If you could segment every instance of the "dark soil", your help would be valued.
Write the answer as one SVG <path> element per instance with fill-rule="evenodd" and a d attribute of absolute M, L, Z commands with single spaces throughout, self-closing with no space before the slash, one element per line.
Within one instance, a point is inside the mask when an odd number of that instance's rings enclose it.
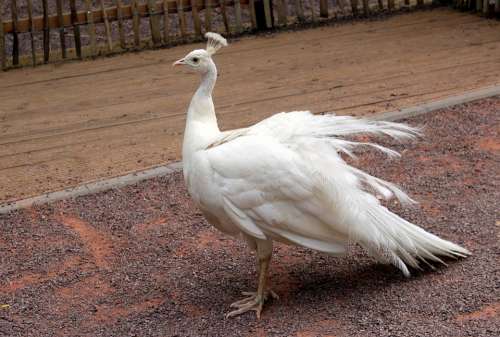
<path fill-rule="evenodd" d="M 365 153 L 358 164 L 376 175 L 400 183 L 420 204 L 420 208 L 400 210 L 395 204 L 395 210 L 406 218 L 434 233 L 465 246 L 474 253 L 470 258 L 454 261 L 436 271 L 415 272 L 408 280 L 395 268 L 378 264 L 355 246 L 345 258 L 335 258 L 305 249 L 277 245 L 271 270 L 271 282 L 280 299 L 267 305 L 259 322 L 252 312 L 233 319 L 224 319 L 230 303 L 240 297 L 240 291 L 254 288 L 256 284 L 255 259 L 243 243 L 224 236 L 210 226 L 189 200 L 180 173 L 119 189 L 0 216 L 0 335 L 7 336 L 303 336 L 498 336 L 500 331 L 499 219 L 499 136 L 500 98 L 494 98 L 447 109 L 409 120 L 412 125 L 423 125 L 426 137 L 415 143 L 394 145 L 404 154 L 400 161 L 386 161 L 370 153 Z"/>

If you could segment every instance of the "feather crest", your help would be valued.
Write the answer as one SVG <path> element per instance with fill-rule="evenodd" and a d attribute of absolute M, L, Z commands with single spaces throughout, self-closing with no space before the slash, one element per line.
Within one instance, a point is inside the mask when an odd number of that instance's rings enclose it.
<path fill-rule="evenodd" d="M 227 41 L 224 37 L 217 33 L 211 32 L 207 32 L 204 37 L 208 39 L 206 49 L 207 53 L 211 56 L 215 54 L 219 49 L 228 45 Z"/>

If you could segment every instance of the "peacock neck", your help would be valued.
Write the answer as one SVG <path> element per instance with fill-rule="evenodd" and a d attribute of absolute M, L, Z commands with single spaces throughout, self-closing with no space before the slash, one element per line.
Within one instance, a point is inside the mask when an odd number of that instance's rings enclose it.
<path fill-rule="evenodd" d="M 201 82 L 195 94 L 195 97 L 200 96 L 211 97 L 213 89 L 214 89 L 217 77 L 217 69 L 212 60 L 209 64 L 208 71 L 203 74 L 202 73 Z"/>
<path fill-rule="evenodd" d="M 209 66 L 208 71 L 203 74 L 200 85 L 193 97 L 189 106 L 183 144 L 183 160 L 185 160 L 193 153 L 207 146 L 220 134 L 212 98 L 212 93 L 217 77 L 217 70 L 212 61 Z"/>

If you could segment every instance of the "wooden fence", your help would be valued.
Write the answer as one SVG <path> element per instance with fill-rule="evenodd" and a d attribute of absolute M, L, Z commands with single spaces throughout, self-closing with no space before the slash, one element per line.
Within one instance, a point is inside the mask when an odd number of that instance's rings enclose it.
<path fill-rule="evenodd" d="M 151 47 L 166 46 L 201 38 L 204 31 L 217 31 L 227 35 L 235 35 L 258 29 L 273 28 L 309 22 L 316 22 L 348 16 L 366 16 L 382 11 L 392 11 L 404 8 L 421 7 L 435 0 L 250 0 L 93 0 L 0 0 L 0 53 L 1 69 L 29 64 L 34 66 L 51 61 L 79 58 L 83 58 Z M 456 0 L 457 7 L 463 8 L 483 4 L 482 0 Z M 485 0 L 480 11 L 495 10 L 495 4 L 490 0 Z M 495 0 L 498 12 L 500 0 Z"/>
<path fill-rule="evenodd" d="M 500 18 L 500 0 L 454 0 L 453 3 L 454 7 L 464 11 L 468 11 L 477 12 L 487 17 L 495 17 Z"/>

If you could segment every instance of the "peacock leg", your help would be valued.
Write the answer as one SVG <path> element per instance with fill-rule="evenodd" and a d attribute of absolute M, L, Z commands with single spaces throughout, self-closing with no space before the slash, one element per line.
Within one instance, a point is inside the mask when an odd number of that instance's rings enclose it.
<path fill-rule="evenodd" d="M 272 253 L 272 241 L 263 241 L 259 240 L 257 243 L 257 251 L 259 266 L 259 282 L 257 292 L 243 292 L 242 294 L 248 297 L 230 304 L 230 307 L 237 309 L 226 314 L 226 318 L 239 315 L 251 310 L 255 311 L 258 319 L 260 319 L 262 309 L 265 302 L 270 296 L 275 299 L 279 298 L 273 291 L 267 289 L 267 281 L 268 271 Z"/>

